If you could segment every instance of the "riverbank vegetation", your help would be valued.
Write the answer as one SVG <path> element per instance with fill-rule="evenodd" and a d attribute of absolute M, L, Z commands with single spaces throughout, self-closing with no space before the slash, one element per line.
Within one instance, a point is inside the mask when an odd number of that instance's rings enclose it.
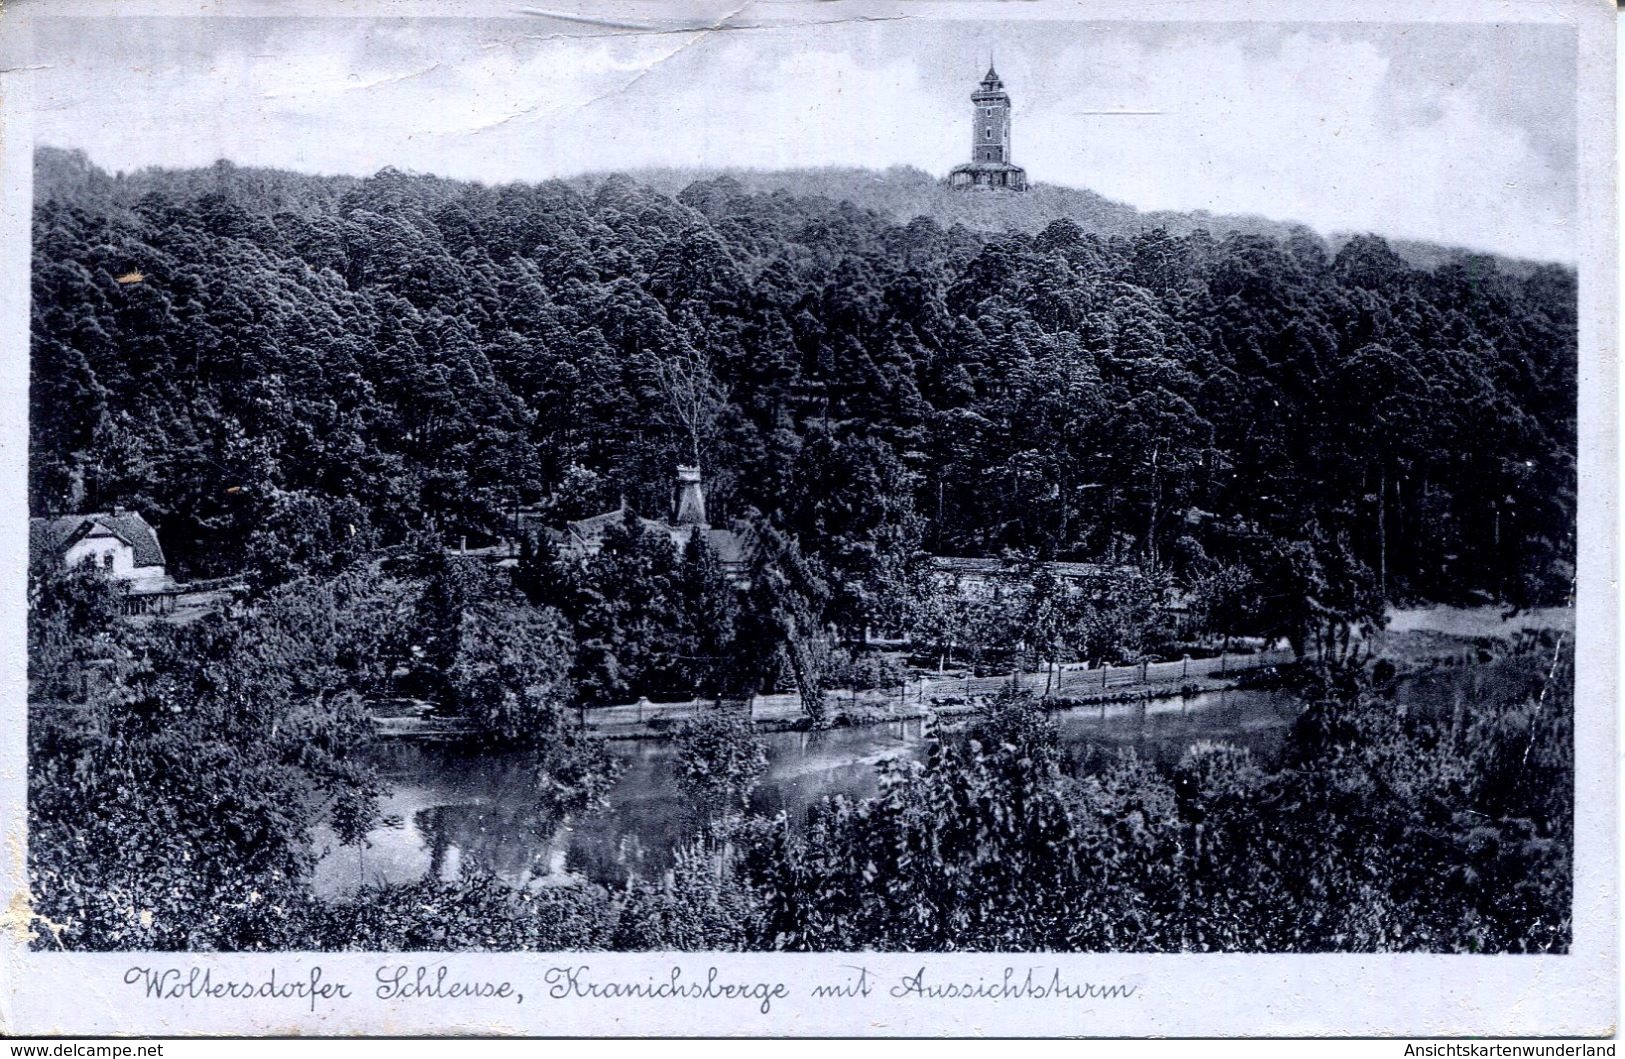
<path fill-rule="evenodd" d="M 1300 675 L 1304 708 L 1278 761 L 1260 761 L 1225 743 L 1196 744 L 1174 768 L 1159 768 L 1129 752 L 1064 751 L 1041 701 L 1012 695 L 967 724 L 941 726 L 921 762 L 886 762 L 876 798 L 825 802 L 804 821 L 751 815 L 741 808 L 765 758 L 739 714 L 720 708 L 678 736 L 685 792 L 709 811 L 664 876 L 607 888 L 584 883 L 516 889 L 470 863 L 461 879 L 364 889 L 342 899 L 317 899 L 309 889 L 315 824 L 325 820 L 342 843 L 360 843 L 376 821 L 380 786 L 361 752 L 371 736 L 362 695 L 404 650 L 389 620 L 438 612 L 447 673 L 537 725 L 535 795 L 543 827 L 595 807 L 614 773 L 598 745 L 576 733 L 532 666 L 549 657 L 555 679 L 569 661 L 543 649 L 558 633 L 543 621 L 530 648 L 512 659 L 481 637 L 465 644 L 466 616 L 445 584 L 412 600 L 392 581 L 350 577 L 285 585 L 241 612 L 135 635 L 114 620 L 93 636 L 75 635 L 85 616 L 113 614 L 114 586 L 96 571 L 74 570 L 38 577 L 34 609 L 30 864 L 39 946 L 84 949 L 444 948 L 1041 949 L 1181 951 L 1562 951 L 1567 944 L 1573 787 L 1572 676 L 1567 636 L 1549 631 L 1524 637 L 1498 670 L 1501 693 L 1439 715 L 1414 710 L 1381 668 L 1311 668 Z"/>
<path fill-rule="evenodd" d="M 341 898 L 319 899 L 308 888 L 311 818 L 325 807 L 336 823 L 365 812 L 366 776 L 346 768 L 360 725 L 317 724 L 284 702 L 264 703 L 253 754 L 234 753 L 217 694 L 201 695 L 198 709 L 164 709 L 165 698 L 98 715 L 107 731 L 65 726 L 61 711 L 34 710 L 40 748 L 63 764 L 30 775 L 37 824 L 31 860 L 40 946 L 82 949 L 712 949 L 861 950 L 1564 952 L 1568 946 L 1573 807 L 1572 654 L 1565 638 L 1545 633 L 1539 645 L 1500 664 L 1501 693 L 1439 714 L 1412 709 L 1401 685 L 1379 683 L 1363 670 L 1321 670 L 1300 689 L 1306 705 L 1276 761 L 1221 742 L 1196 743 L 1170 768 L 1123 751 L 1061 746 L 1052 718 L 1032 696 L 1004 697 L 985 716 L 937 728 L 921 761 L 886 760 L 875 798 L 827 800 L 802 820 L 752 814 L 740 806 L 764 759 L 748 728 L 722 711 L 682 733 L 679 766 L 704 817 L 661 876 L 608 887 L 570 879 L 517 888 L 468 861 L 456 879 L 362 888 Z M 537 784 L 538 800 L 558 791 L 559 778 Z M 566 809 L 538 814 L 550 829 Z M 260 631 L 249 642 L 262 651 L 271 633 Z"/>

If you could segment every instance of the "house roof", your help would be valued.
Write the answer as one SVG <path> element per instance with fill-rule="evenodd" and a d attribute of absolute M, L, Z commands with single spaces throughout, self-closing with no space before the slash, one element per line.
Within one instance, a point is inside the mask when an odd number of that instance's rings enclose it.
<path fill-rule="evenodd" d="M 751 543 L 749 533 L 723 528 L 704 526 L 701 531 L 723 565 L 736 568 L 749 564 Z M 596 545 L 610 527 L 621 524 L 626 516 L 626 509 L 622 508 L 567 523 L 567 535 L 573 535 L 585 545 Z M 637 520 L 644 532 L 666 535 L 678 549 L 685 547 L 695 527 L 637 516 Z"/>
<path fill-rule="evenodd" d="M 1006 565 L 998 558 L 938 556 L 932 558 L 933 568 L 944 573 L 990 576 L 999 574 L 1007 569 Z M 1128 573 L 1137 570 L 1132 566 L 1121 565 L 1115 566 L 1095 563 L 1054 561 L 1045 564 L 1050 572 L 1060 578 L 1096 578 L 1115 573 Z"/>
<path fill-rule="evenodd" d="M 749 534 L 727 529 L 708 528 L 703 531 L 711 548 L 715 551 L 724 566 L 741 567 L 750 562 L 751 542 Z"/>
<path fill-rule="evenodd" d="M 132 547 L 134 567 L 164 566 L 165 561 L 155 530 L 138 512 L 120 511 L 116 513 L 103 512 L 47 518 L 31 518 L 29 526 L 30 559 L 34 560 L 49 555 L 59 556 L 80 539 L 91 535 L 110 534 Z"/>
<path fill-rule="evenodd" d="M 625 507 L 568 523 L 568 528 L 582 538 L 589 541 L 600 539 L 610 527 L 621 524 L 627 515 Z M 640 516 L 635 516 L 644 530 L 654 532 L 668 532 L 668 524 Z"/>

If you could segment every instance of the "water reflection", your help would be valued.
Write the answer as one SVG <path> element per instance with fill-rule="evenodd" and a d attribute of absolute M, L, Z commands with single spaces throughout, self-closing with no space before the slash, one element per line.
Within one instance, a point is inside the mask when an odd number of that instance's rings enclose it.
<path fill-rule="evenodd" d="M 396 742 L 379 747 L 377 761 L 392 790 L 382 810 L 399 824 L 373 830 L 365 850 L 339 849 L 330 835 L 320 836 L 318 848 L 333 847 L 318 866 L 314 883 L 319 893 L 341 894 L 364 882 L 406 882 L 429 876 L 453 879 L 464 865 L 479 865 L 518 885 L 548 885 L 583 877 L 609 884 L 656 876 L 669 867 L 671 846 L 695 836 L 703 822 L 698 808 L 677 789 L 674 745 L 667 741 L 635 740 L 610 744 L 625 767 L 602 812 L 561 820 L 548 816 L 537 804 L 533 761 L 523 752 L 474 753 L 456 748 Z M 1143 757 L 1170 766 L 1197 740 L 1221 739 L 1250 748 L 1262 761 L 1274 760 L 1299 709 L 1299 700 L 1285 692 L 1228 690 L 1189 697 L 1056 712 L 1062 738 L 1085 768 L 1098 766 L 1106 755 L 1086 752 L 1090 743 L 1109 748 L 1132 747 Z M 875 765 L 885 758 L 923 753 L 924 722 L 911 720 L 855 729 L 768 734 L 769 767 L 751 800 L 753 810 L 801 818 L 807 808 L 827 795 L 870 796 L 879 788 Z M 1415 709 L 1458 711 L 1485 694 L 1518 695 L 1526 689 L 1502 685 L 1489 666 L 1436 672 L 1408 683 L 1404 697 Z"/>

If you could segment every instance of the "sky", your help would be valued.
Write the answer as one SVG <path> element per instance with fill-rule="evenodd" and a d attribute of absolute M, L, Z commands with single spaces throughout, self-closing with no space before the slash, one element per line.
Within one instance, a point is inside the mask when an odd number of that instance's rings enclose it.
<path fill-rule="evenodd" d="M 1332 231 L 1370 231 L 1570 263 L 1576 258 L 1576 33 L 1565 23 L 1270 23 L 1086 21 L 1048 17 L 1065 9 L 1021 4 L 1021 17 L 935 17 L 926 6 L 858 19 L 849 3 L 767 10 L 749 2 L 698 16 L 655 4 L 603 19 L 536 10 L 501 18 L 197 17 L 34 17 L 31 68 L 35 143 L 82 149 L 107 170 L 207 164 L 217 159 L 322 173 L 369 174 L 387 166 L 491 183 L 647 167 L 914 166 L 940 175 L 969 156 L 971 92 L 992 54 L 1013 102 L 1013 156 L 1036 182 L 1082 187 L 1141 208 L 1252 213 Z"/>

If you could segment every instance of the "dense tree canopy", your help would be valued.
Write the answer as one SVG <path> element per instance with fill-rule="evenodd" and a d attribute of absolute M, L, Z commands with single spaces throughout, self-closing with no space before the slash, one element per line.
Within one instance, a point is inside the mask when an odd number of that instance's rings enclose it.
<path fill-rule="evenodd" d="M 421 530 L 480 540 L 505 533 L 514 503 L 544 503 L 563 518 L 612 507 L 618 495 L 646 513 L 665 509 L 675 462 L 702 459 L 714 523 L 756 511 L 796 538 L 831 586 L 832 621 L 886 620 L 887 587 L 916 552 L 1129 560 L 1193 581 L 1237 570 L 1229 584 L 1359 574 L 1337 591 L 1443 600 L 1477 594 L 1524 603 L 1566 595 L 1574 549 L 1576 317 L 1574 274 L 1458 254 L 1428 271 L 1412 267 L 1378 237 L 1355 237 L 1335 253 L 1315 235 L 1094 235 L 1063 219 L 1033 235 L 944 229 L 927 217 L 904 225 L 829 199 L 747 191 L 726 177 L 693 184 L 673 199 L 627 179 L 487 187 L 385 170 L 365 180 L 216 167 L 109 177 L 73 154 L 41 152 L 35 222 L 31 501 L 36 513 L 128 503 L 158 522 L 173 566 L 197 574 L 248 570 L 266 582 L 329 569 Z M 1255 625 L 1282 624 L 1282 601 L 1251 600 Z"/>

